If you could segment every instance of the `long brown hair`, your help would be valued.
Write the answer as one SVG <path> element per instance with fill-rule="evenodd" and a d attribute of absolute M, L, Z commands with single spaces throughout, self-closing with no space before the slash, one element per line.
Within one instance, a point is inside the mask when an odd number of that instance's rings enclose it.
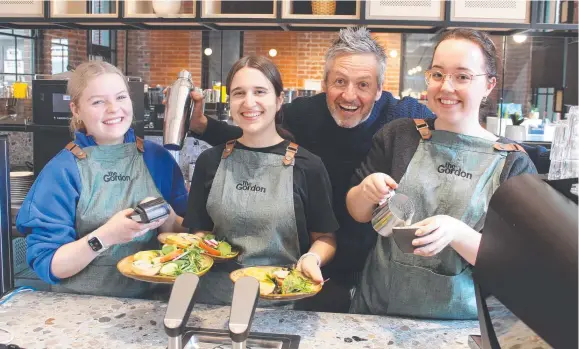
<path fill-rule="evenodd" d="M 274 63 L 266 57 L 254 55 L 247 56 L 244 56 L 235 63 L 230 70 L 226 80 L 226 86 L 228 93 L 231 89 L 231 83 L 236 73 L 243 68 L 247 67 L 259 70 L 273 85 L 276 97 L 280 97 L 283 92 L 283 84 L 280 71 Z M 283 139 L 294 141 L 294 136 L 283 127 L 283 107 L 277 112 L 275 116 L 276 131 Z"/>

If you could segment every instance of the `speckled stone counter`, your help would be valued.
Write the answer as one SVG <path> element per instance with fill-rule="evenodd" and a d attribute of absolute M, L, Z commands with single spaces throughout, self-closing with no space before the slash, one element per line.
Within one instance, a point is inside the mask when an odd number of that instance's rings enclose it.
<path fill-rule="evenodd" d="M 166 348 L 166 337 L 162 323 L 167 304 L 162 302 L 38 292 L 27 292 L 16 295 L 0 307 L 0 327 L 14 333 L 13 343 L 25 348 L 87 348 L 160 349 Z M 300 348 L 329 348 L 333 349 L 366 348 L 443 348 L 447 349 L 468 348 L 468 336 L 480 333 L 477 321 L 430 321 L 374 316 L 258 309 L 251 329 L 256 332 L 296 334 L 301 336 Z M 230 307 L 195 305 L 188 326 L 226 330 Z M 0 338 L 6 338 L 4 333 L 0 333 Z"/>

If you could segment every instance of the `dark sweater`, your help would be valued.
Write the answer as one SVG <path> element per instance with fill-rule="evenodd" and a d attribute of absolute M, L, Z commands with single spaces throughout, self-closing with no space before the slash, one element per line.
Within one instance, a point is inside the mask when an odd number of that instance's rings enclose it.
<path fill-rule="evenodd" d="M 333 280 L 343 278 L 350 279 L 352 272 L 362 270 L 367 255 L 375 242 L 376 234 L 370 224 L 363 224 L 355 222 L 346 210 L 345 196 L 350 187 L 350 182 L 355 170 L 365 158 L 370 148 L 373 135 L 387 123 L 395 119 L 404 118 L 429 118 L 433 116 L 427 108 L 416 100 L 411 98 L 396 99 L 388 92 L 383 92 L 381 98 L 376 102 L 369 119 L 354 128 L 342 128 L 337 125 L 328 110 L 325 93 L 310 97 L 297 99 L 290 104 L 285 104 L 282 109 L 284 117 L 283 126 L 295 136 L 296 143 L 320 157 L 327 169 L 332 186 L 334 211 L 341 228 L 336 232 L 338 247 L 336 256 L 326 271 Z M 209 118 L 207 129 L 199 138 L 213 145 L 224 143 L 228 140 L 240 137 L 242 133 L 241 129 Z"/>

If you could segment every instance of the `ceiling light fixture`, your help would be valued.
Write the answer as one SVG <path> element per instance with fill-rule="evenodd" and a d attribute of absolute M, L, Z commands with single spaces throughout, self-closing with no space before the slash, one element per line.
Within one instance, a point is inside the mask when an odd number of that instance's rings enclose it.
<path fill-rule="evenodd" d="M 277 55 L 277 50 L 273 48 L 269 50 L 269 53 L 268 51 L 269 56 L 274 57 Z"/>

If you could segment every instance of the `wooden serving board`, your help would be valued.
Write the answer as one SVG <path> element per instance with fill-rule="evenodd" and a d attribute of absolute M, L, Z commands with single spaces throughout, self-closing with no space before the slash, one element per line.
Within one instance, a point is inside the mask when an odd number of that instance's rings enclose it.
<path fill-rule="evenodd" d="M 126 257 L 119 261 L 117 265 L 117 269 L 125 276 L 141 281 L 149 282 L 154 283 L 171 284 L 175 282 L 176 277 L 159 275 L 149 276 L 145 275 L 141 275 L 133 272 L 131 267 L 134 260 L 134 254 Z M 208 267 L 196 274 L 201 277 L 209 271 L 213 265 L 214 262 L 213 259 L 205 255 L 201 255 Z"/>
<path fill-rule="evenodd" d="M 312 297 L 321 291 L 323 285 L 319 284 L 315 286 L 315 291 L 308 293 L 303 293 L 281 294 L 274 294 L 262 295 L 260 292 L 260 298 L 270 300 L 278 300 L 293 301 L 302 299 Z M 282 267 L 272 266 L 261 266 L 257 267 L 250 267 L 236 270 L 230 273 L 230 278 L 234 283 L 240 278 L 244 276 L 253 276 L 247 274 L 247 271 L 251 269 L 257 269 L 261 270 L 265 272 L 270 272 L 276 269 L 280 269 Z M 303 277 L 308 278 L 299 272 Z"/>

